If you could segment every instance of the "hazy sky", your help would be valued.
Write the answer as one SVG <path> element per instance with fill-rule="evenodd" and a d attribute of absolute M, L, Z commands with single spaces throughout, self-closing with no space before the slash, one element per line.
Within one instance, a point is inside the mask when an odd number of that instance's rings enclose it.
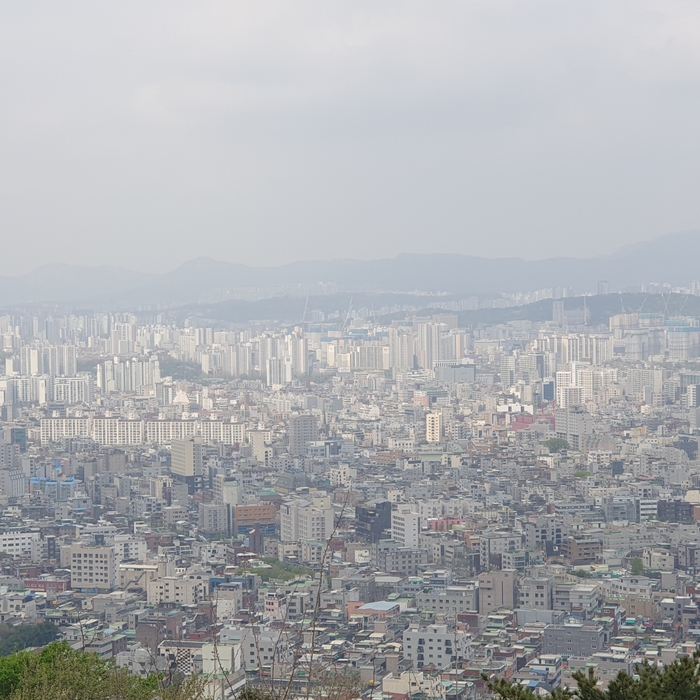
<path fill-rule="evenodd" d="M 656 235 L 700 226 L 700 2 L 665 0 L 442 0 L 206 1 L 37 2 L 5 0 L 0 6 L 0 274 L 22 272 L 51 261 L 117 265 L 160 272 L 199 255 L 253 264 L 278 264 L 296 259 L 392 256 L 400 252 L 453 252 L 493 256 L 595 255 Z"/>

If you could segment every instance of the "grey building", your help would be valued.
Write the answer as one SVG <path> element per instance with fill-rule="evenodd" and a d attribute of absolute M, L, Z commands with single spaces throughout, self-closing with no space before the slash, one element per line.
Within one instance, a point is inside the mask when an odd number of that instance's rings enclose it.
<path fill-rule="evenodd" d="M 318 440 L 318 424 L 316 416 L 308 414 L 291 416 L 289 423 L 289 452 L 293 455 L 301 455 L 306 453 L 308 443 L 313 442 Z"/>
<path fill-rule="evenodd" d="M 553 595 L 554 581 L 553 577 L 538 577 L 524 576 L 520 581 L 518 589 L 518 606 L 520 609 L 535 610 L 553 610 Z"/>
<path fill-rule="evenodd" d="M 211 534 L 228 533 L 229 529 L 228 510 L 227 506 L 223 504 L 211 504 L 199 503 L 199 514 L 198 523 L 200 532 L 207 534 Z"/>
<path fill-rule="evenodd" d="M 449 586 L 443 589 L 426 589 L 416 596 L 416 606 L 421 611 L 430 611 L 455 616 L 461 612 L 476 611 L 478 607 L 478 589 L 473 586 Z"/>
<path fill-rule="evenodd" d="M 395 573 L 407 576 L 416 575 L 422 572 L 428 565 L 428 552 L 424 549 L 401 547 L 395 542 L 391 540 L 383 540 L 373 546 L 371 556 L 371 564 L 378 570 L 387 573 Z"/>
<path fill-rule="evenodd" d="M 602 627 L 594 624 L 574 623 L 567 623 L 560 625 L 547 625 L 544 630 L 543 641 L 543 654 L 558 654 L 564 656 L 588 656 L 604 649 L 605 633 Z"/>

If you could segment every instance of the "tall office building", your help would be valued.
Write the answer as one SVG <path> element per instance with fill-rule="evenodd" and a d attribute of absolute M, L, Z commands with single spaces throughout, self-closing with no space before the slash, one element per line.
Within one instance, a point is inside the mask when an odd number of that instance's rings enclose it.
<path fill-rule="evenodd" d="M 8 468 L 17 466 L 19 463 L 19 458 L 20 448 L 18 444 L 14 444 L 0 437 L 0 469 Z"/>
<path fill-rule="evenodd" d="M 266 367 L 266 382 L 267 386 L 286 384 L 292 382 L 292 359 L 290 355 L 283 358 L 271 358 L 267 360 Z"/>
<path fill-rule="evenodd" d="M 292 336 L 288 340 L 289 354 L 291 357 L 292 371 L 297 376 L 303 376 L 307 374 L 309 370 L 308 361 L 308 339 L 301 337 Z"/>
<path fill-rule="evenodd" d="M 318 440 L 318 425 L 316 416 L 308 414 L 291 416 L 289 423 L 289 452 L 293 455 L 300 455 L 305 453 L 309 442 Z"/>
<path fill-rule="evenodd" d="M 500 368 L 500 375 L 501 383 L 505 388 L 511 385 L 515 382 L 516 362 L 516 358 L 512 355 L 504 355 L 501 357 Z"/>
<path fill-rule="evenodd" d="M 173 439 L 171 443 L 171 473 L 178 481 L 187 483 L 189 493 L 193 494 L 203 488 L 202 440 L 197 436 L 183 439 Z"/>
<path fill-rule="evenodd" d="M 417 335 L 416 352 L 417 364 L 419 368 L 432 369 L 434 361 L 439 359 L 440 324 L 428 322 L 417 324 Z"/>
<path fill-rule="evenodd" d="M 74 345 L 43 345 L 41 346 L 25 346 L 20 349 L 19 358 L 19 366 L 20 374 L 24 376 L 34 376 L 43 375 L 73 377 L 77 372 L 76 349 Z"/>
<path fill-rule="evenodd" d="M 581 450 L 587 437 L 593 434 L 593 417 L 581 406 L 570 406 L 566 408 L 557 408 L 555 412 L 555 425 L 556 437 L 567 441 L 570 447 L 575 450 Z"/>
<path fill-rule="evenodd" d="M 390 368 L 394 368 L 400 370 L 409 370 L 414 368 L 414 347 L 415 341 L 413 333 L 394 328 L 390 328 L 388 332 L 389 362 Z"/>

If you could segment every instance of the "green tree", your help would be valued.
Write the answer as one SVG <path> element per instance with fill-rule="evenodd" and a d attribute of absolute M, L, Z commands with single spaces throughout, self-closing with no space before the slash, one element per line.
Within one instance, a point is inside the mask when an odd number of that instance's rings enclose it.
<path fill-rule="evenodd" d="M 495 695 L 503 700 L 539 700 L 539 698 L 529 687 L 514 683 L 504 679 L 493 679 L 489 680 L 485 673 L 482 676 L 487 682 L 488 687 Z M 567 690 L 556 689 L 551 696 L 554 700 L 564 700 L 576 697 L 573 693 Z"/>
<path fill-rule="evenodd" d="M 10 625 L 0 624 L 0 656 L 6 656 L 22 650 L 28 647 L 43 647 L 56 639 L 59 633 L 58 627 L 48 621 L 37 625 L 24 625 L 15 627 Z"/>
<path fill-rule="evenodd" d="M 550 453 L 556 453 L 560 452 L 569 448 L 569 444 L 566 440 L 559 438 L 552 438 L 544 442 L 544 445 L 548 448 Z"/>
<path fill-rule="evenodd" d="M 643 573 L 643 563 L 641 558 L 635 557 L 630 560 L 630 568 L 632 575 L 638 576 Z"/>
<path fill-rule="evenodd" d="M 29 654 L 28 658 L 23 656 L 23 668 L 18 682 L 8 697 L 13 700 L 151 700 L 158 689 L 158 678 L 154 676 L 144 679 L 129 673 L 127 669 L 118 667 L 112 662 L 101 660 L 97 655 L 74 650 L 65 643 L 53 643 L 46 647 L 38 654 Z"/>
<path fill-rule="evenodd" d="M 28 666 L 32 659 L 33 654 L 27 651 L 23 651 L 0 658 L 0 697 L 7 698 L 18 686 Z"/>
<path fill-rule="evenodd" d="M 281 561 L 274 558 L 267 558 L 263 561 L 272 568 L 253 568 L 249 569 L 243 568 L 239 569 L 237 573 L 241 575 L 245 573 L 254 573 L 260 576 L 262 582 L 267 582 L 272 579 L 285 581 L 289 581 L 295 578 L 306 575 L 310 576 L 314 574 L 311 569 Z"/>
<path fill-rule="evenodd" d="M 630 676 L 622 671 L 608 685 L 607 690 L 602 690 L 598 685 L 593 669 L 588 669 L 588 674 L 581 671 L 574 672 L 572 676 L 577 684 L 577 690 L 557 689 L 552 695 L 553 700 L 660 700 L 700 700 L 700 664 L 698 651 L 693 657 L 682 658 L 660 669 L 645 663 L 637 667 L 635 676 Z M 529 688 L 503 679 L 490 679 L 484 674 L 488 687 L 496 696 L 505 700 L 537 700 L 538 696 Z"/>

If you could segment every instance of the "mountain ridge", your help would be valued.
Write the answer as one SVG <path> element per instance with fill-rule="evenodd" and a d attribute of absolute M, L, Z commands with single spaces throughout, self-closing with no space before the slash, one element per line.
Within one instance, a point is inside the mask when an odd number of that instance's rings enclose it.
<path fill-rule="evenodd" d="M 466 295 L 537 290 L 552 287 L 568 287 L 580 292 L 594 292 L 598 281 L 607 280 L 611 290 L 652 282 L 683 286 L 700 277 L 697 261 L 700 257 L 700 229 L 672 234 L 622 247 L 610 255 L 587 258 L 560 257 L 531 260 L 515 257 L 488 258 L 450 253 L 402 253 L 392 258 L 365 260 L 342 258 L 324 261 L 296 261 L 277 266 L 258 267 L 201 256 L 185 262 L 170 271 L 161 274 L 138 272 L 113 266 L 84 267 L 61 263 L 49 264 L 18 276 L 0 276 L 0 305 L 67 302 L 94 305 L 172 305 L 214 301 L 238 296 L 236 290 L 258 290 L 264 296 L 289 296 L 320 293 L 324 290 L 365 292 L 378 291 L 445 293 Z"/>

